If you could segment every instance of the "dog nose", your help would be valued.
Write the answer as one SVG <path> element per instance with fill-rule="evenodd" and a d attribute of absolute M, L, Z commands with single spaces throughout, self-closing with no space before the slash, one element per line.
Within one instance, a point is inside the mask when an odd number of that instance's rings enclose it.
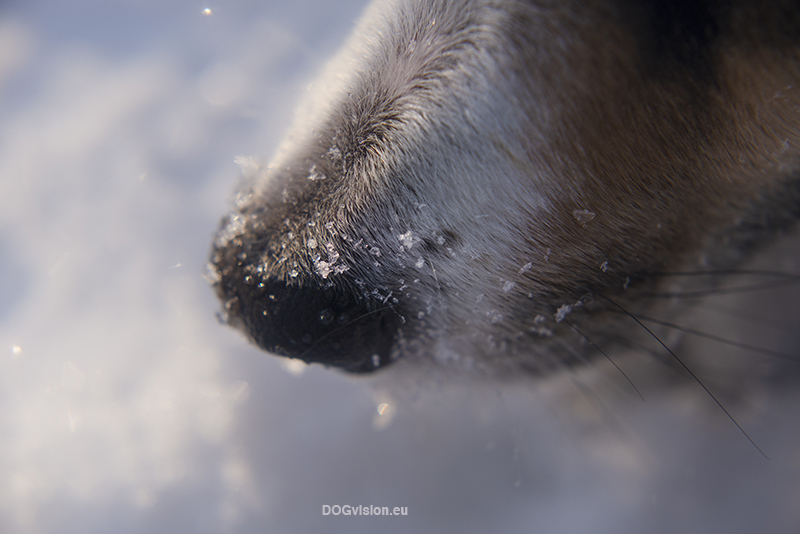
<path fill-rule="evenodd" d="M 355 373 L 372 372 L 391 363 L 391 347 L 400 323 L 400 316 L 389 307 L 377 307 L 343 283 L 328 287 L 315 286 L 312 280 L 300 286 L 278 280 L 256 281 L 236 270 L 227 269 L 217 284 L 226 309 L 229 322 L 243 329 L 253 341 L 268 352 L 336 367 Z"/>

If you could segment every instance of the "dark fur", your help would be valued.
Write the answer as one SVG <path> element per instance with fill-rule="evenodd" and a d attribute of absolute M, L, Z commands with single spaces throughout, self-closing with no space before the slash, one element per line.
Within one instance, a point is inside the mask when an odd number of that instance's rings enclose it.
<path fill-rule="evenodd" d="M 637 313 L 652 305 L 645 295 L 660 289 L 664 272 L 735 267 L 763 240 L 795 224 L 800 204 L 800 6 L 792 1 L 487 1 L 425 2 L 404 1 L 375 7 L 331 71 L 346 74 L 319 93 L 270 168 L 251 177 L 217 237 L 212 254 L 212 277 L 229 321 L 267 351 L 359 372 L 371 371 L 399 358 L 451 358 L 484 368 L 523 369 L 537 373 L 583 361 L 590 353 L 575 326 L 603 347 L 619 337 L 617 302 Z"/>

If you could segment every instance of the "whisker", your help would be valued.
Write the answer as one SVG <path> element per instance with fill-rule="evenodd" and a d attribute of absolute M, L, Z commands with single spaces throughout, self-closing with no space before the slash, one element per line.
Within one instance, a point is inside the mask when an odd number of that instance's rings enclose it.
<path fill-rule="evenodd" d="M 710 270 L 686 271 L 658 272 L 645 272 L 640 275 L 644 277 L 681 277 L 704 276 L 733 276 L 737 275 L 760 276 L 777 278 L 790 279 L 800 282 L 800 275 L 781 271 L 775 271 L 756 269 L 714 269 Z"/>
<path fill-rule="evenodd" d="M 600 352 L 619 372 L 626 380 L 639 397 L 644 401 L 644 397 L 628 376 L 608 354 L 604 351 L 574 325 L 571 322 L 563 321 L 576 332 L 594 348 Z"/>
<path fill-rule="evenodd" d="M 765 459 L 769 460 L 769 458 L 759 446 L 755 442 L 718 399 L 687 365 L 654 333 L 635 316 L 615 302 L 602 294 L 597 294 L 602 298 L 620 310 L 635 321 L 640 326 L 664 348 L 708 395 L 739 430 L 745 437 Z"/>
<path fill-rule="evenodd" d="M 657 273 L 646 273 L 646 276 L 666 278 L 675 277 L 692 277 L 707 276 L 711 277 L 734 276 L 756 276 L 773 278 L 778 280 L 748 284 L 736 287 L 727 287 L 689 291 L 661 292 L 646 292 L 639 294 L 646 298 L 697 298 L 763 291 L 792 286 L 800 283 L 800 275 L 778 271 L 737 269 L 721 269 L 719 270 L 696 271 Z"/>
<path fill-rule="evenodd" d="M 609 425 L 613 425 L 617 431 L 624 432 L 628 431 L 623 422 L 618 417 L 615 411 L 606 401 L 603 396 L 599 394 L 590 386 L 586 384 L 576 377 L 571 376 L 570 381 L 583 396 L 598 407 L 600 412 L 603 416 L 603 423 Z"/>
<path fill-rule="evenodd" d="M 665 326 L 676 330 L 731 346 L 794 363 L 800 363 L 796 357 L 789 354 L 780 352 L 749 344 L 735 341 L 719 336 L 658 319 L 640 315 L 635 316 L 640 320 Z"/>
<path fill-rule="evenodd" d="M 736 294 L 749 293 L 789 287 L 799 283 L 800 281 L 782 281 L 780 282 L 768 282 L 757 284 L 753 284 L 735 287 L 726 287 L 692 291 L 660 292 L 640 293 L 643 298 L 698 298 Z"/>
<path fill-rule="evenodd" d="M 552 354 L 550 358 L 556 360 L 556 366 L 566 373 L 571 383 L 577 388 L 578 392 L 600 409 L 600 413 L 604 415 L 603 420 L 605 424 L 613 424 L 618 431 L 627 432 L 626 428 L 622 421 L 617 417 L 616 412 L 607 402 L 604 395 L 599 394 L 592 385 L 588 384 L 579 378 L 574 367 L 566 364 L 562 358 L 552 358 Z M 588 363 L 587 359 L 582 353 L 569 343 L 561 339 L 559 345 L 575 357 L 579 361 Z"/>
<path fill-rule="evenodd" d="M 749 324 L 756 324 L 789 333 L 795 332 L 796 324 L 770 316 L 761 313 L 757 313 L 750 309 L 745 310 L 732 306 L 728 306 L 722 303 L 710 303 L 701 301 L 695 305 L 696 308 L 738 320 L 745 321 Z"/>

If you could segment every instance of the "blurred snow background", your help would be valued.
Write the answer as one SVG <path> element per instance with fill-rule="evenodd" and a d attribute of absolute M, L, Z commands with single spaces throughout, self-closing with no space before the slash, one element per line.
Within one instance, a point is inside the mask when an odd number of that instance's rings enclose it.
<path fill-rule="evenodd" d="M 0 533 L 317 532 L 725 532 L 797 532 L 800 527 L 800 434 L 798 394 L 791 389 L 759 392 L 758 402 L 732 408 L 770 458 L 767 462 L 702 395 L 675 392 L 649 396 L 643 406 L 608 384 L 620 377 L 581 386 L 580 375 L 534 386 L 424 386 L 393 399 L 370 385 L 320 368 L 293 368 L 254 349 L 214 318 L 218 303 L 202 277 L 212 235 L 230 200 L 239 172 L 235 157 L 269 158 L 313 76 L 344 39 L 364 5 L 363 0 L 253 1 L 7 0 L 0 5 L 0 503 Z M 323 504 L 408 506 L 408 517 L 324 517 Z"/>

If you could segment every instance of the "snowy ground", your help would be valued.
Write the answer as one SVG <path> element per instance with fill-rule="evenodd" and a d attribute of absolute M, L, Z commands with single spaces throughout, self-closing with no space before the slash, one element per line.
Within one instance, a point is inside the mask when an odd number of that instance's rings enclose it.
<path fill-rule="evenodd" d="M 350 29 L 364 1 L 320 0 L 275 1 L 9 0 L 0 9 L 0 533 L 317 532 L 440 532 L 629 533 L 652 532 L 796 532 L 800 529 L 800 396 L 794 389 L 755 390 L 745 403 L 729 405 L 770 459 L 766 461 L 704 395 L 677 391 L 647 395 L 645 403 L 630 400 L 630 392 L 600 385 L 582 389 L 576 377 L 561 380 L 566 385 L 421 387 L 401 400 L 380 396 L 369 383 L 318 368 L 293 369 L 249 346 L 236 332 L 217 324 L 215 298 L 202 277 L 212 235 L 229 202 L 238 174 L 236 156 L 270 157 L 301 94 Z M 322 505 L 407 506 L 407 517 L 324 517 Z M 798 320 L 781 314 L 788 328 L 754 337 L 781 337 L 796 354 L 797 340 L 785 335 Z"/>

